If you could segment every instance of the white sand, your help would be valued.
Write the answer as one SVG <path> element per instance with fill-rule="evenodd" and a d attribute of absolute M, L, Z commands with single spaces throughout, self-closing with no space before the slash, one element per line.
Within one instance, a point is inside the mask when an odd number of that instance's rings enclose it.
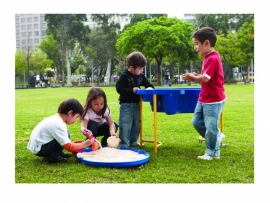
<path fill-rule="evenodd" d="M 141 160 L 146 158 L 147 156 L 143 154 L 139 154 L 136 152 L 129 150 L 122 150 L 114 148 L 106 147 L 107 148 L 102 148 L 98 150 L 89 152 L 85 152 L 77 153 L 77 157 L 79 158 L 83 158 L 84 160 L 96 162 L 113 162 L 111 163 L 120 162 L 127 162 Z"/>

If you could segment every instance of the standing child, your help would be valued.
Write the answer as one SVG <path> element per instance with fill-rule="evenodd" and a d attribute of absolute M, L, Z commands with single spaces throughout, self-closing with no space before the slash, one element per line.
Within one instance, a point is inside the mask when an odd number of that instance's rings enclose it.
<path fill-rule="evenodd" d="M 222 64 L 220 56 L 218 52 L 214 50 L 214 48 L 217 38 L 215 32 L 211 27 L 205 27 L 200 29 L 193 34 L 192 39 L 194 44 L 194 48 L 198 53 L 199 55 L 204 57 L 202 64 L 201 74 L 193 73 L 182 74 L 183 80 L 195 81 L 199 81 L 201 84 L 201 90 L 195 110 L 194 115 L 192 121 L 193 126 L 200 135 L 205 138 L 206 149 L 204 155 L 198 157 L 198 159 L 207 160 L 220 159 L 220 144 L 225 137 L 224 133 L 221 133 L 218 127 L 218 123 L 219 117 L 225 104 L 226 97 L 224 87 L 224 76 Z"/>
<path fill-rule="evenodd" d="M 139 114 L 139 109 L 140 95 L 134 94 L 142 85 L 146 88 L 155 88 L 142 73 L 144 68 L 147 63 L 145 56 L 140 52 L 132 52 L 127 56 L 126 63 L 128 69 L 124 70 L 121 74 L 118 81 L 116 83 L 116 89 L 119 94 L 120 111 L 119 122 L 120 131 L 119 136 L 121 140 L 120 146 L 126 147 L 129 146 L 133 147 L 135 146 L 139 146 L 138 140 L 139 136 L 140 127 Z"/>
<path fill-rule="evenodd" d="M 83 112 L 83 106 L 75 99 L 71 98 L 67 99 L 60 104 L 58 108 L 58 113 L 42 120 L 34 129 L 31 134 L 30 139 L 27 146 L 27 149 L 37 156 L 42 157 L 44 161 L 51 163 L 66 162 L 67 158 L 71 156 L 71 154 L 65 154 L 61 151 L 64 149 L 68 151 L 72 152 L 77 149 L 84 148 L 90 145 L 95 140 L 87 140 L 81 143 L 75 143 L 71 142 L 69 133 L 67 127 L 65 123 L 69 125 L 74 123 L 77 119 Z"/>
<path fill-rule="evenodd" d="M 116 133 L 118 128 L 118 125 L 113 121 L 110 110 L 107 104 L 107 100 L 105 92 L 100 88 L 96 87 L 92 87 L 89 91 L 86 100 L 86 104 L 85 102 L 83 113 L 81 117 L 81 130 L 83 134 L 87 136 L 92 135 L 95 137 L 99 136 L 103 136 L 102 140 L 101 138 L 101 143 L 102 147 L 106 147 L 107 145 L 107 140 L 110 136 L 114 136 L 118 137 Z M 88 132 L 85 132 L 85 129 L 88 129 Z"/>

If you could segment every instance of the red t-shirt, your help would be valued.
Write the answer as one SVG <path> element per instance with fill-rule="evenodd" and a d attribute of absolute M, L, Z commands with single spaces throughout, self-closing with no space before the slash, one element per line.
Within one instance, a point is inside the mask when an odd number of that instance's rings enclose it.
<path fill-rule="evenodd" d="M 202 69 L 201 74 L 208 78 L 210 80 L 209 81 L 205 83 L 201 82 L 201 91 L 199 96 L 198 101 L 202 103 L 218 103 L 223 101 L 226 99 L 224 86 L 224 76 L 222 64 L 220 56 L 218 52 L 214 51 L 209 54 L 205 56 L 202 65 Z"/>

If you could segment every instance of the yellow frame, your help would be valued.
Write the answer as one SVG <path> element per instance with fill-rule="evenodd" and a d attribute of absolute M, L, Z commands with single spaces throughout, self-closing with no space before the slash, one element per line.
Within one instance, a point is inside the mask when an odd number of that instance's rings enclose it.
<path fill-rule="evenodd" d="M 142 100 L 142 95 L 140 95 L 140 146 L 143 146 L 143 143 L 148 142 L 153 142 L 154 144 L 154 152 L 157 152 L 157 148 L 163 144 L 161 142 L 157 140 L 157 98 L 156 94 L 153 94 L 153 109 L 154 127 L 154 140 L 144 140 L 143 137 L 143 121 L 142 117 L 143 113 L 142 108 L 143 101 Z M 220 128 L 221 132 L 224 132 L 224 116 L 223 112 L 221 112 L 220 121 Z"/>

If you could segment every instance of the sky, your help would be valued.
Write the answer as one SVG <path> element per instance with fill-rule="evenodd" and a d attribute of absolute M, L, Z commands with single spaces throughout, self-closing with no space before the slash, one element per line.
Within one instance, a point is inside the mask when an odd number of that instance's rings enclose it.
<path fill-rule="evenodd" d="M 93 186 L 96 201 L 100 201 L 104 191 L 103 187 L 106 187 L 106 197 L 117 195 L 127 198 L 132 202 L 140 199 L 149 198 L 148 201 L 163 200 L 174 198 L 182 202 L 198 201 L 203 202 L 209 202 L 209 198 L 219 202 L 236 202 L 231 200 L 246 201 L 253 201 L 265 199 L 267 195 L 265 184 L 269 185 L 270 178 L 269 173 L 270 169 L 269 152 L 270 135 L 268 127 L 270 119 L 266 116 L 270 115 L 269 104 L 269 89 L 268 91 L 270 70 L 268 59 L 269 58 L 268 43 L 269 23 L 268 10 L 269 6 L 265 2 L 260 2 L 259 8 L 254 1 L 238 1 L 232 0 L 220 1 L 216 0 L 200 1 L 196 0 L 190 1 L 180 1 L 172 0 L 160 1 L 146 0 L 126 1 L 114 0 L 85 1 L 79 0 L 74 1 L 46 0 L 3 0 L 1 4 L 0 13 L 1 33 L 0 31 L 1 47 L 1 70 L 0 91 L 2 94 L 0 98 L 0 103 L 1 113 L 0 120 L 2 143 L 1 147 L 2 151 L 2 160 L 0 176 L 3 185 L 1 198 L 23 202 L 33 202 L 40 201 L 50 194 L 49 189 L 59 188 L 59 192 L 64 188 L 64 193 L 59 193 L 59 201 L 92 201 L 93 193 L 89 190 Z M 76 188 L 73 184 L 67 185 L 61 184 L 57 185 L 29 184 L 15 184 L 14 167 L 15 169 L 14 157 L 15 147 L 15 107 L 14 70 L 15 38 L 15 13 L 166 13 L 170 16 L 176 16 L 180 18 L 186 13 L 255 13 L 255 19 L 255 121 L 255 183 L 250 185 L 214 184 L 196 184 L 190 185 L 184 184 L 150 185 L 128 185 L 135 192 L 130 198 L 120 192 L 126 189 L 125 185 L 118 184 L 112 185 L 76 185 Z M 210 167 L 214 167 L 214 163 L 207 163 Z M 91 175 L 91 169 L 88 174 Z"/>

